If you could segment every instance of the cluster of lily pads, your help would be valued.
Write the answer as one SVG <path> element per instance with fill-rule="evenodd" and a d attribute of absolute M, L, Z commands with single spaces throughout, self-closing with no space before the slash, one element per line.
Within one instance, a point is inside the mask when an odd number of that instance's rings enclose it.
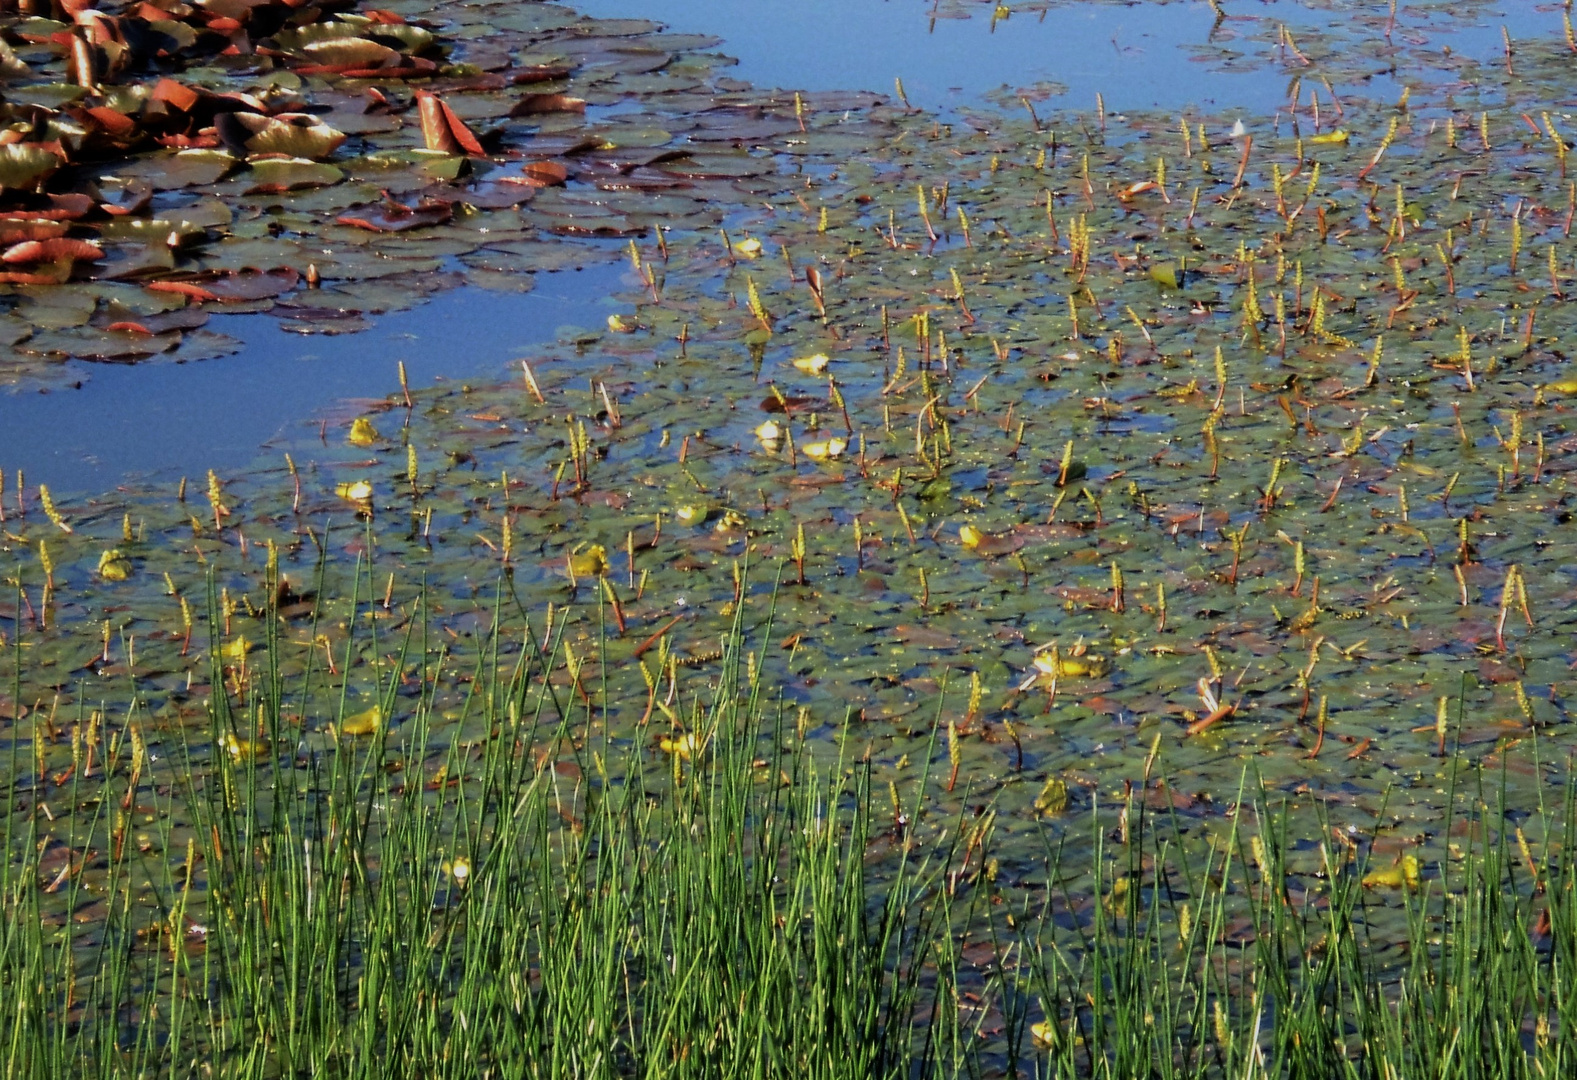
<path fill-rule="evenodd" d="M 403 388 L 333 434 L 242 474 L 62 505 L 19 480 L 0 493 L 13 599 L 0 597 L 0 656 L 18 671 L 0 713 L 33 760 L 11 783 L 34 806 L 60 797 L 88 734 L 130 729 L 157 753 L 188 744 L 213 769 L 290 770 L 357 739 L 400 747 L 399 768 L 433 771 L 435 751 L 403 729 L 419 701 L 474 747 L 495 737 L 478 688 L 538 661 L 571 732 L 545 754 L 633 745 L 681 786 L 712 745 L 704 710 L 742 605 L 777 614 L 741 628 L 752 679 L 780 687 L 795 737 L 834 756 L 856 746 L 880 784 L 926 782 L 924 836 L 936 841 L 954 815 L 994 813 L 994 883 L 1021 898 L 1044 886 L 1044 836 L 1071 807 L 1126 796 L 1174 816 L 1180 837 L 1223 838 L 1246 774 L 1275 798 L 1321 805 L 1333 824 L 1371 829 L 1369 890 L 1402 897 L 1456 850 L 1441 823 L 1464 764 L 1493 771 L 1511 803 L 1534 807 L 1570 742 L 1572 566 L 1565 549 L 1576 447 L 1568 350 L 1577 267 L 1565 100 L 1574 45 L 1555 34 L 1451 84 L 1421 82 L 1400 100 L 1372 101 L 1328 85 L 1289 52 L 1289 104 L 1277 118 L 1050 112 L 1026 100 L 931 117 L 893 98 L 670 88 L 661 133 L 612 116 L 584 133 L 538 130 L 513 158 L 464 152 L 517 91 L 439 86 L 412 102 L 423 123 L 388 131 L 416 145 L 374 181 L 353 175 L 264 209 L 233 180 L 208 184 L 282 230 L 266 243 L 232 235 L 159 284 L 97 284 L 163 298 L 286 279 L 308 255 L 290 224 L 314 213 L 319 293 L 351 293 L 367 262 L 459 258 L 471 275 L 529 270 L 550 229 L 613 237 L 628 265 L 624 312 L 490 385 Z M 1313 847 L 1287 853 L 1286 895 L 1316 905 L 1331 883 Z M 281 677 L 305 680 L 281 732 L 256 724 L 258 702 Z M 553 144 L 582 188 L 515 183 Z M 551 43 L 622 55 L 612 31 L 573 21 Z M 508 240 L 412 236 L 513 214 Z M 257 113 L 252 134 L 302 138 L 318 125 Z M 1364 912 L 1378 939 L 1401 936 L 1401 900 Z M 529 208 L 482 209 L 490 191 L 533 191 Z M 288 263 L 231 271 L 276 244 L 296 245 Z M 423 173 L 437 160 L 468 163 L 471 179 Z M 407 210 L 362 197 L 379 184 Z M 640 77 L 681 81 L 673 61 Z M 422 220 L 382 248 L 405 213 Z"/>
<path fill-rule="evenodd" d="M 762 135 L 752 108 L 711 86 L 713 38 L 662 33 L 642 20 L 590 20 L 548 4 L 476 4 L 438 12 L 417 4 L 357 13 L 345 5 L 242 5 L 222 15 L 209 5 L 143 4 L 107 11 L 77 3 L 51 14 L 19 11 L 2 19 L 8 129 L 0 169 L 4 281 L 14 287 L 0 336 L 12 349 L 6 379 L 38 381 L 63 357 L 124 361 L 153 356 L 194 359 L 235 350 L 236 342 L 203 327 L 211 313 L 276 310 L 289 330 L 333 333 L 362 328 L 365 315 L 403 306 L 462 280 L 517 290 L 531 287 L 531 274 L 599 259 L 597 250 L 542 243 L 543 235 L 623 236 L 681 215 L 711 221 L 710 203 L 735 191 L 754 171 L 736 147 Z M 682 130 L 694 131 L 685 150 L 669 146 Z M 541 191 L 570 187 L 525 209 Z M 621 103 L 600 120 L 586 112 Z"/>

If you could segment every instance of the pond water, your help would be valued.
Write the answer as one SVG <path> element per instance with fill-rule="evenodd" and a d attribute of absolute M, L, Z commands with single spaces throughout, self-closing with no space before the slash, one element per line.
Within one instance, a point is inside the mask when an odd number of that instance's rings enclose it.
<path fill-rule="evenodd" d="M 129 478 L 145 481 L 237 468 L 257 459 L 271 439 L 348 407 L 349 399 L 380 398 L 398 385 L 398 364 L 404 362 L 409 380 L 418 385 L 469 377 L 497 378 L 513 355 L 553 344 L 561 327 L 602 325 L 611 309 L 608 297 L 619 285 L 617 270 L 604 266 L 540 275 L 534 290 L 516 295 L 466 287 L 442 292 L 414 309 L 378 316 L 372 328 L 355 334 L 305 337 L 281 329 L 277 320 L 265 315 L 220 316 L 211 325 L 244 343 L 235 355 L 194 363 L 72 364 L 81 383 L 0 394 L 0 463 L 63 492 L 89 492 L 114 486 Z"/>
<path fill-rule="evenodd" d="M 820 91 L 861 90 L 889 94 L 898 78 L 917 107 L 946 110 L 1010 88 L 1051 89 L 1041 108 L 1088 108 L 1099 93 L 1110 110 L 1191 107 L 1251 116 L 1273 114 L 1286 102 L 1287 77 L 1273 65 L 1223 63 L 1273 24 L 1316 29 L 1364 8 L 1361 4 L 1323 5 L 1284 0 L 1269 4 L 1229 5 L 1230 19 L 1218 22 L 1204 3 L 1075 3 L 1023 9 L 993 20 L 988 4 L 941 7 L 918 0 L 764 0 L 749 5 L 746 17 L 732 0 L 586 0 L 574 6 L 595 17 L 657 20 L 680 32 L 715 35 L 737 64 L 729 74 L 758 86 Z M 615 279 L 600 271 L 542 276 L 537 291 L 509 298 L 466 287 L 405 313 L 378 317 L 376 329 L 358 334 L 302 340 L 263 317 L 223 316 L 212 327 L 239 340 L 239 353 L 204 362 L 115 366 L 71 361 L 42 388 L 24 384 L 0 395 L 0 463 L 61 491 L 90 492 L 132 477 L 162 477 L 242 465 L 255 459 L 269 440 L 304 423 L 309 427 L 341 400 L 378 396 L 387 389 L 393 360 L 404 360 L 415 382 L 503 372 L 514 349 L 549 344 L 562 324 L 601 325 Z M 1414 48 L 1448 49 L 1483 62 L 1503 50 L 1502 25 L 1518 38 L 1559 33 L 1555 7 L 1480 5 L 1458 11 L 1438 6 L 1403 7 L 1394 35 Z M 1403 82 L 1393 62 L 1374 64 L 1340 92 L 1394 101 Z M 1419 66 L 1412 77 L 1436 77 Z"/>
<path fill-rule="evenodd" d="M 1364 933 L 1396 941 L 1410 888 L 1461 856 L 1458 812 L 1482 823 L 1490 779 L 1516 813 L 1523 861 L 1547 852 L 1555 822 L 1534 814 L 1571 745 L 1577 567 L 1567 542 L 1577 490 L 1575 175 L 1570 176 L 1575 35 L 1560 6 L 1376 2 L 995 5 L 864 0 L 740 4 L 586 0 L 591 20 L 547 3 L 398 1 L 381 19 L 280 31 L 268 62 L 205 57 L 182 74 L 280 107 L 202 126 L 203 93 L 164 88 L 192 121 L 93 191 L 9 192 L 32 213 L 59 212 L 115 259 L 56 257 L 56 282 L 11 279 L 0 327 L 18 341 L 1 407 L 0 748 L 9 752 L 17 832 L 73 891 L 149 889 L 115 916 L 162 955 L 163 898 L 230 865 L 272 867 L 275 805 L 302 815 L 304 896 L 341 896 L 312 843 L 325 812 L 386 826 L 392 784 L 435 825 L 401 873 L 444 914 L 463 908 L 458 856 L 498 840 L 506 781 L 554 784 L 550 845 L 574 843 L 594 800 L 639 778 L 656 801 L 690 799 L 717 738 L 739 738 L 739 786 L 765 793 L 808 785 L 769 766 L 786 743 L 810 766 L 865 769 L 882 820 L 867 859 L 877 878 L 912 844 L 964 860 L 1008 902 L 980 916 L 993 935 L 1049 893 L 1048 847 L 1093 864 L 1106 841 L 1070 816 L 1098 804 L 1153 807 L 1190 851 L 1230 850 L 1251 787 L 1342 845 L 1336 872 L 1322 843 L 1294 845 L 1283 875 L 1312 910 L 1373 858 L 1393 870 L 1364 884 Z M 17 29 L 38 100 L 68 100 L 54 23 Z M 249 1003 L 212 1020 L 203 1039 L 272 1038 Z M 58 156 L 38 138 L 0 147 L 0 165 L 55 169 Z M 88 916 L 74 954 L 36 970 L 88 971 L 102 921 Z M 759 727 L 717 730 L 739 696 L 766 702 Z M 47 359 L 141 351 L 167 360 L 114 366 Z M 1070 904 L 1063 930 L 1100 913 L 1101 896 Z M 520 727 L 528 696 L 555 734 Z M 987 950 L 969 979 L 980 990 L 1001 953 Z M 32 240 L 16 241 L 13 263 L 43 266 Z"/>

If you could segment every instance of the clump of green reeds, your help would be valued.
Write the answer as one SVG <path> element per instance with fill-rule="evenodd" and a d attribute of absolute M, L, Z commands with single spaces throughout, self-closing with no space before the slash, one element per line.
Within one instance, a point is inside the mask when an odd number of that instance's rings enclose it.
<path fill-rule="evenodd" d="M 737 620 L 714 695 L 687 704 L 688 733 L 669 755 L 592 730 L 594 711 L 557 711 L 558 643 L 528 644 L 510 674 L 477 677 L 461 728 L 479 737 L 438 739 L 427 698 L 442 657 L 406 635 L 396 673 L 419 651 L 421 696 L 401 699 L 392 675 L 379 707 L 404 723 L 314 754 L 293 745 L 284 709 L 296 692 L 267 661 L 246 703 L 216 697 L 211 713 L 214 754 L 180 744 L 169 757 L 150 758 L 143 734 L 152 721 L 134 710 L 92 770 L 55 793 L 54 821 L 40 811 L 27 761 L 13 738 L 7 797 L 34 812 L 7 815 L 0 984 L 6 1020 L 0 1058 L 11 1076 L 946 1076 L 973 1050 L 960 1035 L 949 972 L 950 899 L 931 867 L 895 835 L 897 855 L 877 881 L 863 861 L 872 837 L 868 763 L 819 768 L 780 725 L 781 707 L 741 670 L 745 626 Z M 73 870 L 54 873 L 62 849 Z"/>
<path fill-rule="evenodd" d="M 1125 805 L 1115 837 L 1101 832 L 1113 823 L 1097 819 L 1095 866 L 1050 891 L 1020 970 L 1039 994 L 1044 1019 L 1030 1027 L 1043 1058 L 1034 1075 L 1064 1077 L 1539 1077 L 1572 1075 L 1577 1066 L 1577 937 L 1577 786 L 1567 785 L 1559 818 L 1539 810 L 1525 818 L 1477 794 L 1469 812 L 1436 824 L 1430 846 L 1376 856 L 1365 838 L 1315 813 L 1310 828 L 1294 830 L 1295 814 L 1244 801 L 1205 853 L 1189 857 L 1173 812 L 1156 818 L 1137 801 Z M 1530 844 L 1518 820 L 1536 825 L 1544 842 Z"/>
<path fill-rule="evenodd" d="M 495 628 L 459 719 L 436 717 L 433 702 L 446 657 L 408 625 L 365 738 L 346 732 L 315 750 L 291 726 L 317 672 L 282 677 L 274 629 L 243 701 L 216 691 L 201 747 L 132 707 L 79 757 L 68 780 L 46 790 L 16 726 L 10 730 L 0 944 L 1 1058 L 8 1076 L 654 1076 L 1459 1077 L 1571 1075 L 1577 1058 L 1577 788 L 1568 787 L 1559 813 L 1513 814 L 1483 797 L 1390 856 L 1320 813 L 1273 806 L 1264 791 L 1239 796 L 1230 815 L 1179 813 L 1146 771 L 1117 808 L 1094 807 L 1092 845 L 1071 856 L 1082 830 L 1046 831 L 1045 877 L 990 856 L 993 820 L 1017 814 L 1007 794 L 978 817 L 949 816 L 941 769 L 872 796 L 874 763 L 834 745 L 818 762 L 751 660 L 749 643 L 771 640 L 770 613 L 740 602 L 715 685 L 675 711 L 682 726 L 658 742 L 602 724 L 561 639 L 540 640 L 529 625 L 512 660 Z M 926 760 L 946 752 L 933 735 Z"/>

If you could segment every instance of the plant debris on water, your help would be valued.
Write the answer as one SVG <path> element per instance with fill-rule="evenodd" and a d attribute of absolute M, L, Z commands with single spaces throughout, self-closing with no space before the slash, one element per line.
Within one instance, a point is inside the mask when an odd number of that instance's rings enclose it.
<path fill-rule="evenodd" d="M 539 3 L 425 10 L 138 8 L 9 23 L 5 220 L 14 224 L 12 339 L 38 357 L 179 354 L 225 304 L 324 332 L 460 281 L 514 288 L 536 270 L 616 257 L 628 266 L 618 315 L 515 362 L 501 382 L 392 389 L 246 471 L 59 501 L 12 469 L 0 473 L 2 757 L 8 756 L 5 985 L 17 999 L 11 1068 L 240 1075 L 516 1072 L 879 1075 L 1565 1075 L 1577 1050 L 1572 1001 L 1571 667 L 1574 288 L 1570 22 L 1484 58 L 1428 52 L 1428 27 L 1476 17 L 1477 5 L 1362 6 L 1327 32 L 1222 12 L 1289 81 L 1274 117 L 1052 108 L 1019 94 L 929 115 L 893 96 L 761 90 L 728 80 L 708 41 Z M 1365 93 L 1364 72 L 1399 48 L 1437 62 L 1386 100 Z"/>

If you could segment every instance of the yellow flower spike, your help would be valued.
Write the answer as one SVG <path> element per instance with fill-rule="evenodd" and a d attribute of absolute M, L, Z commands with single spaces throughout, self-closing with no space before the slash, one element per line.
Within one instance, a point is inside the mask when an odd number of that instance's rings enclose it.
<path fill-rule="evenodd" d="M 607 316 L 607 325 L 609 330 L 615 333 L 632 333 L 638 329 L 638 325 L 633 319 L 629 319 L 617 314 Z"/>
<path fill-rule="evenodd" d="M 829 439 L 805 443 L 800 448 L 805 455 L 813 460 L 822 461 L 838 457 L 846 450 L 848 444 L 846 439 L 834 437 Z"/>
<path fill-rule="evenodd" d="M 382 725 L 384 718 L 380 706 L 374 705 L 368 709 L 344 718 L 337 727 L 337 734 L 344 736 L 368 736 L 376 733 Z"/>
<path fill-rule="evenodd" d="M 970 524 L 963 524 L 959 530 L 959 541 L 965 547 L 971 549 L 977 548 L 984 539 L 984 534 Z"/>
<path fill-rule="evenodd" d="M 364 503 L 370 501 L 373 491 L 371 484 L 365 479 L 336 485 L 335 492 L 338 497 L 351 502 Z"/>
<path fill-rule="evenodd" d="M 748 237 L 733 244 L 734 254 L 738 257 L 746 259 L 754 259 L 762 255 L 763 245 L 759 239 Z"/>
<path fill-rule="evenodd" d="M 109 582 L 119 582 L 127 580 L 131 575 L 133 567 L 130 561 L 119 549 L 112 548 L 103 552 L 98 561 L 97 569 L 100 577 Z"/>
<path fill-rule="evenodd" d="M 603 577 L 610 571 L 605 546 L 598 544 L 592 544 L 572 552 L 569 557 L 570 569 L 576 577 Z"/>
<path fill-rule="evenodd" d="M 207 496 L 215 515 L 216 521 L 221 517 L 226 516 L 229 512 L 222 502 L 222 485 L 215 471 L 208 469 Z"/>
<path fill-rule="evenodd" d="M 354 446 L 364 448 L 371 447 L 379 441 L 380 435 L 370 420 L 364 417 L 358 417 L 353 422 L 347 437 L 347 442 Z"/>
<path fill-rule="evenodd" d="M 758 321 L 762 330 L 769 335 L 773 332 L 773 323 L 770 315 L 765 308 L 761 300 L 759 292 L 753 277 L 747 276 L 747 305 L 750 312 Z"/>
<path fill-rule="evenodd" d="M 74 532 L 73 528 L 66 522 L 56 507 L 49 491 L 47 485 L 40 485 L 39 490 L 40 501 L 47 517 L 57 528 L 69 534 Z"/>
<path fill-rule="evenodd" d="M 809 375 L 818 375 L 825 371 L 830 362 L 830 358 L 825 354 L 819 353 L 794 359 L 790 362 L 797 370 Z"/>
<path fill-rule="evenodd" d="M 775 443 L 781 440 L 783 433 L 781 426 L 774 421 L 768 420 L 756 427 L 754 433 L 758 439 L 764 443 Z"/>

